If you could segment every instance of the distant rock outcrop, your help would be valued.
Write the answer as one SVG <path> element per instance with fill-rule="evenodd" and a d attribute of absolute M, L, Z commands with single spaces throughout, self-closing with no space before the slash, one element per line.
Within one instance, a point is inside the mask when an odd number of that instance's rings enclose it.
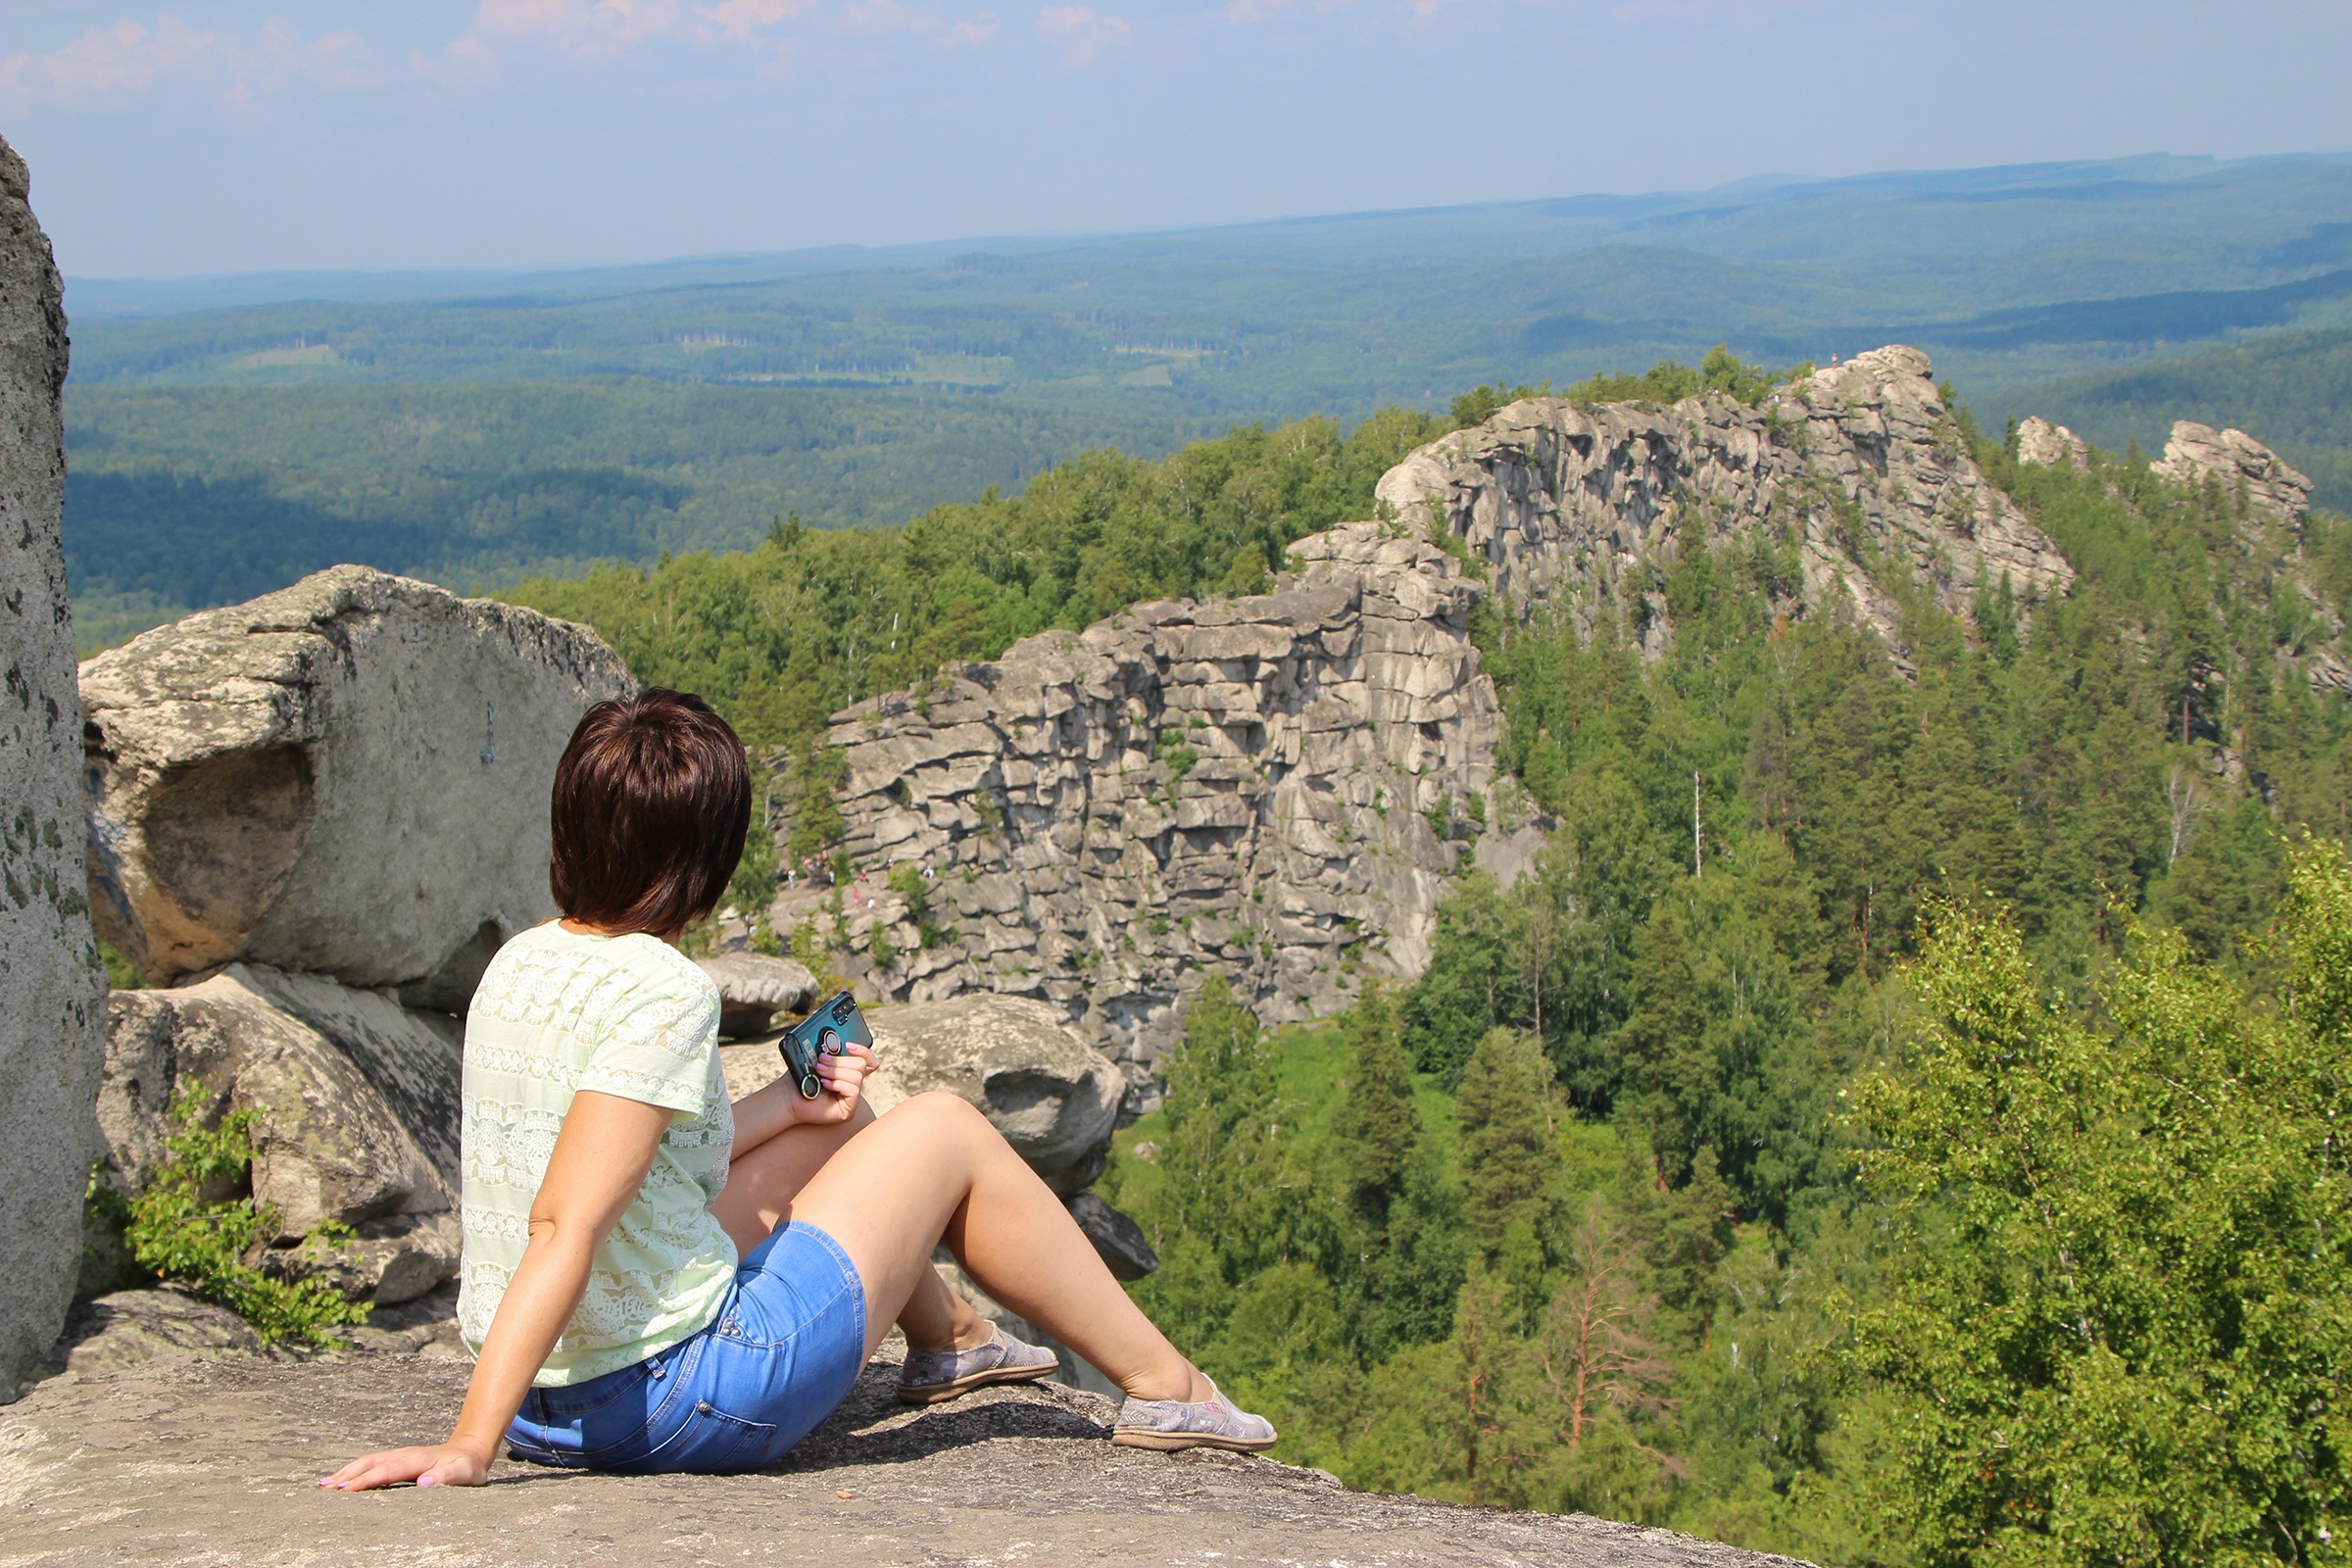
<path fill-rule="evenodd" d="M 1492 792 L 1499 708 L 1466 634 L 1476 587 L 1453 557 L 1391 524 L 1363 522 L 1302 540 L 1277 592 L 1219 603 L 1144 603 L 1082 633 L 1047 632 L 918 691 L 888 695 L 837 716 L 831 738 L 847 750 L 847 850 L 863 864 L 924 871 L 920 908 L 874 877 L 844 889 L 837 938 L 858 950 L 847 965 L 868 998 L 921 1002 L 981 990 L 1041 998 L 1120 1057 L 1137 1086 L 1202 974 L 1218 969 L 1270 1019 L 1302 1018 L 1344 1007 L 1363 975 L 1416 973 L 1426 960 L 1434 909 L 1481 816 L 1499 826 Z M 803 892 L 778 902 L 778 929 L 822 915 L 828 896 Z"/>
<path fill-rule="evenodd" d="M 81 723 L 60 526 L 65 468 L 60 395 L 69 360 L 61 283 L 48 243 L 27 203 L 29 176 L 22 157 L 0 140 L 0 1403 L 8 1403 L 58 1334 L 71 1299 L 79 1260 L 79 1211 L 96 1137 L 89 1110 L 102 1062 L 104 980 L 92 942 L 86 903 L 78 756 Z"/>
<path fill-rule="evenodd" d="M 740 1039 L 766 1032 L 779 1012 L 805 1013 L 819 1000 L 819 983 L 806 966 L 795 961 L 748 952 L 730 952 L 697 959 L 697 964 L 715 982 L 721 997 L 720 1034 Z"/>
<path fill-rule="evenodd" d="M 1915 349 L 1886 348 L 1782 387 L 1757 408 L 1717 393 L 1666 407 L 1529 399 L 1410 454 L 1379 483 L 1384 521 L 1352 522 L 1298 542 L 1275 594 L 1227 602 L 1145 604 L 1080 633 L 1050 632 L 921 690 L 892 694 L 837 716 L 831 738 L 848 751 L 847 851 L 866 868 L 832 920 L 822 892 L 787 893 L 771 915 L 781 930 L 806 917 L 827 923 L 866 996 L 921 1001 L 990 990 L 1048 1000 L 1119 1057 L 1147 1105 L 1151 1071 L 1186 999 L 1212 970 L 1270 1022 L 1324 1015 L 1347 1005 L 1366 977 L 1419 975 L 1451 875 L 1474 861 L 1508 876 L 1527 869 L 1541 841 L 1523 800 L 1494 771 L 1500 709 L 1466 629 L 1478 596 L 1495 592 L 1514 614 L 1564 612 L 1586 634 L 1612 617 L 1655 655 L 1670 637 L 1661 571 L 1696 534 L 1714 542 L 1764 535 L 1794 556 L 1784 606 L 1792 616 L 1842 607 L 1900 648 L 1893 585 L 1916 578 L 1959 614 L 2004 578 L 2023 606 L 2065 591 L 2074 573 L 2049 540 L 1983 476 Z M 872 873 L 902 864 L 924 870 L 920 906 Z"/>
<path fill-rule="evenodd" d="M 1976 590 L 2006 580 L 2026 604 L 2066 591 L 2075 573 L 2051 541 L 1983 475 L 1932 380 L 1927 355 L 1898 345 L 1867 353 L 1781 387 L 1756 408 L 1718 392 L 1671 405 L 1614 404 L 1587 410 L 1556 397 L 1525 400 L 1412 454 L 1380 481 L 1378 498 L 1419 529 L 1440 528 L 1491 564 L 1496 589 L 1514 613 L 1565 612 L 1587 636 L 1607 616 L 1623 616 L 1650 654 L 1661 653 L 1671 630 L 1659 568 L 1686 547 L 1684 529 L 1711 543 L 1762 534 L 1795 547 L 1802 581 L 1788 584 L 1788 607 L 1803 613 L 1843 606 L 1902 654 L 1894 581 L 1925 583 L 1947 611 L 1967 615 Z"/>
<path fill-rule="evenodd" d="M 2234 428 L 2219 430 L 2198 422 L 2180 419 L 2173 425 L 2162 460 L 2150 466 L 2153 472 L 2193 488 L 2213 478 L 2228 495 L 2245 494 L 2251 512 L 2281 520 L 2299 519 L 2307 510 L 2314 482 L 2245 432 Z"/>
<path fill-rule="evenodd" d="M 2051 422 L 2038 416 L 2029 416 L 2018 424 L 2018 461 L 2026 465 L 2052 467 L 2071 467 L 2079 471 L 2087 471 L 2091 466 L 2088 445 L 2069 427 Z"/>

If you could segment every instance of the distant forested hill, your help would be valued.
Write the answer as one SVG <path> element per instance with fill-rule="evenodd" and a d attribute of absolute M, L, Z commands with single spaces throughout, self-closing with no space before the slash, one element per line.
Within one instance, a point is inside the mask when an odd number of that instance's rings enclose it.
<path fill-rule="evenodd" d="M 2151 454 L 2160 452 L 2173 421 L 2183 418 L 2252 431 L 2318 482 L 2317 505 L 2352 512 L 2352 329 L 2284 334 L 2123 371 L 2052 381 L 2007 392 L 1992 401 L 2002 415 L 2038 415 L 2070 425 L 2088 441 L 2119 454 L 2134 439 Z"/>
<path fill-rule="evenodd" d="M 2352 328 L 2352 157 L 2223 162 L 2154 157 L 1328 218 L 1162 234 L 996 241 L 693 261 L 562 273 L 347 274 L 68 284 L 74 335 L 67 542 L 85 646 L 352 558 L 466 587 L 680 550 L 747 547 L 785 512 L 820 526 L 895 523 L 1105 444 L 1147 458 L 1228 427 L 1323 415 L 1349 423 L 1390 405 L 1435 412 L 1478 382 L 1555 383 L 1672 358 L 1693 363 L 1714 343 L 1772 365 L 1912 341 L 1980 405 L 2009 387 L 2129 366 L 2262 331 Z"/>
<path fill-rule="evenodd" d="M 1153 457 L 1173 442 L 1208 432 L 1205 421 L 1056 400 L 947 393 L 705 386 L 637 379 L 352 387 L 69 389 L 68 559 L 83 648 L 101 647 L 190 609 L 247 599 L 335 563 L 356 561 L 470 589 L 536 574 L 581 572 L 600 560 L 650 563 L 672 551 L 748 549 L 788 514 L 824 528 L 895 523 L 939 503 L 1024 485 L 1032 476 L 1098 445 Z"/>

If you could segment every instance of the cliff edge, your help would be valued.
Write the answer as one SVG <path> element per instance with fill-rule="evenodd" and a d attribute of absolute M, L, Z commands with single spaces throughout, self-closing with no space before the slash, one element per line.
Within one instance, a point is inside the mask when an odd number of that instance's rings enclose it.
<path fill-rule="evenodd" d="M 320 1494 L 316 1477 L 351 1453 L 446 1431 L 462 1399 L 467 1367 L 436 1339 L 418 1348 L 298 1362 L 222 1349 L 52 1377 L 0 1419 L 0 1556 L 57 1568 L 137 1561 L 167 1566 L 298 1560 L 312 1568 L 423 1563 L 530 1568 L 605 1563 L 819 1562 L 838 1565 L 1028 1563 L 1387 1564 L 1589 1565 L 1592 1568 L 1767 1568 L 1789 1560 L 1595 1518 L 1519 1513 L 1348 1492 L 1326 1476 L 1251 1455 L 1149 1453 L 1108 1444 L 1109 1400 L 1054 1385 L 985 1391 L 951 1404 L 911 1410 L 890 1399 L 897 1365 L 888 1345 L 839 1412 L 773 1470 L 745 1475 L 638 1477 L 558 1472 L 503 1461 L 485 1489 Z"/>

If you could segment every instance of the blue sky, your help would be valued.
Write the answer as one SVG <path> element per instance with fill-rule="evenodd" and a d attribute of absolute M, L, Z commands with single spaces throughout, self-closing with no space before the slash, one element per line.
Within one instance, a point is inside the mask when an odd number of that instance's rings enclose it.
<path fill-rule="evenodd" d="M 1821 175 L 2171 151 L 2228 156 L 2352 147 L 2352 0 L 1932 4 L 1880 0 L 308 0 L 298 5 L 185 0 L 167 10 L 68 0 L 0 3 L 0 130 L 33 163 L 35 204 L 69 272 L 101 277 L 316 268 L 589 264 L 825 244 L 1188 225 L 1304 214 L 1709 185 L 1772 172 Z"/>

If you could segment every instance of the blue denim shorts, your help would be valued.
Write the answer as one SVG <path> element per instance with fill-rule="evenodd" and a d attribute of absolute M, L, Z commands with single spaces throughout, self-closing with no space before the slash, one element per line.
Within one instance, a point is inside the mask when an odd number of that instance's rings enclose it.
<path fill-rule="evenodd" d="M 536 1463 L 638 1473 L 744 1471 L 771 1464 L 821 1423 L 846 1397 L 863 1365 L 866 1322 L 862 1288 L 851 1260 L 834 1239 L 809 1225 L 787 1222 L 746 1255 L 711 1324 L 682 1343 L 635 1364 L 574 1386 L 530 1390 L 507 1434 L 510 1455 Z"/>

